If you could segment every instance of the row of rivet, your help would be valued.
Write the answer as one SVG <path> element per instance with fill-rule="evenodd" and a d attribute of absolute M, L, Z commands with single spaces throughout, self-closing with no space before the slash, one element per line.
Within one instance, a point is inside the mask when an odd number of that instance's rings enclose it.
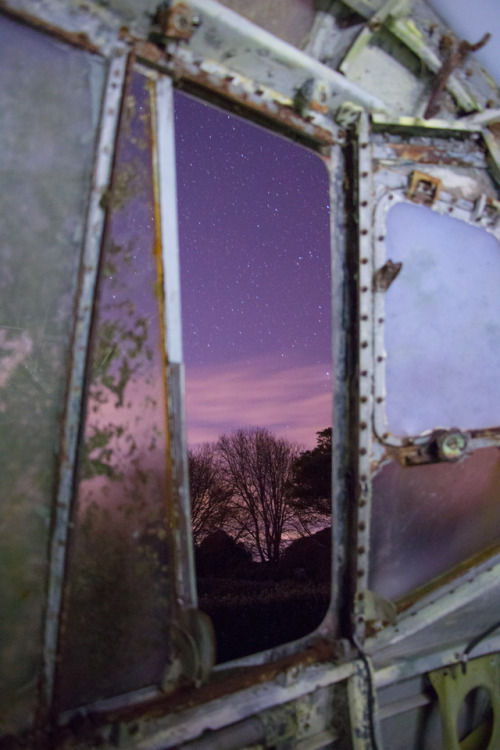
<path fill-rule="evenodd" d="M 371 503 L 370 478 L 372 385 L 370 374 L 372 370 L 372 280 L 373 272 L 371 238 L 372 210 L 371 157 L 368 117 L 362 112 L 358 125 L 358 206 L 359 260 L 358 269 L 359 343 L 358 360 L 359 364 L 358 445 L 358 484 L 359 488 L 357 511 L 357 579 L 356 588 L 358 593 L 368 588 L 368 559 Z M 364 621 L 362 599 L 357 599 L 356 616 L 357 635 L 362 638 L 364 634 Z"/>

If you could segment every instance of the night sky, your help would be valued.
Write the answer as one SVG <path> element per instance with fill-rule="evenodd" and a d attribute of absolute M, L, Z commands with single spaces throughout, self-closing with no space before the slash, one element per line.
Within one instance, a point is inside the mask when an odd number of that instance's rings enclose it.
<path fill-rule="evenodd" d="M 315 432 L 331 424 L 330 370 L 331 366 L 329 213 L 328 174 L 320 158 L 310 150 L 176 92 L 176 132 L 182 299 L 188 439 L 191 444 L 217 439 L 220 434 L 241 427 L 262 426 L 309 447 L 315 444 Z"/>

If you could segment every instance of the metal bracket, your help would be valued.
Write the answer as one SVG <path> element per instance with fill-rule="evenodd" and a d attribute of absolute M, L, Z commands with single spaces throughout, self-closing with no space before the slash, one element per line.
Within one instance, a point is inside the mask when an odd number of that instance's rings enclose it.
<path fill-rule="evenodd" d="M 359 591 L 356 595 L 356 611 L 363 614 L 367 631 L 367 635 L 370 637 L 384 628 L 395 624 L 397 614 L 395 605 L 390 601 L 385 599 L 374 592 L 369 590 Z"/>
<path fill-rule="evenodd" d="M 353 61 L 369 43 L 374 35 L 381 30 L 390 17 L 397 18 L 408 15 L 410 8 L 410 3 L 406 0 L 387 0 L 374 12 L 370 14 L 366 25 L 362 30 L 342 62 L 340 66 L 340 71 L 348 76 L 349 68 Z M 344 0 L 345 4 L 357 12 L 361 11 L 361 15 L 365 15 L 365 8 L 360 8 L 358 4 L 349 0 Z"/>
<path fill-rule="evenodd" d="M 466 455 L 469 439 L 468 435 L 457 428 L 452 428 L 448 430 L 443 429 L 434 431 L 429 435 L 414 439 L 412 444 L 404 446 L 399 451 L 401 457 L 404 465 L 409 466 L 440 462 L 455 462 L 462 458 Z"/>
<path fill-rule="evenodd" d="M 438 199 L 442 183 L 441 180 L 428 174 L 416 170 L 412 173 L 410 185 L 407 196 L 407 198 L 415 203 L 430 206 Z"/>
<path fill-rule="evenodd" d="M 500 746 L 500 654 L 495 654 L 482 657 L 469 662 L 465 674 L 458 664 L 431 672 L 428 676 L 438 696 L 443 738 L 443 746 L 449 750 L 462 750 L 466 747 L 471 749 L 480 747 L 486 750 L 494 750 Z M 488 717 L 477 725 L 464 741 L 459 741 L 457 723 L 461 706 L 468 695 L 478 688 L 488 691 L 493 711 L 493 719 Z"/>
<path fill-rule="evenodd" d="M 152 26 L 149 39 L 153 42 L 163 44 L 166 38 L 176 40 L 189 41 L 196 27 L 200 25 L 200 20 L 198 16 L 195 16 L 190 6 L 183 2 L 172 4 L 167 0 L 159 4 L 155 13 L 152 19 Z"/>

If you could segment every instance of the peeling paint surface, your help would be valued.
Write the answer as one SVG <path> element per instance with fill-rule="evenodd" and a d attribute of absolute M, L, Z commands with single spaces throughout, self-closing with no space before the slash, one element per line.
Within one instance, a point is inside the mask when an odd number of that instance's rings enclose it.
<path fill-rule="evenodd" d="M 130 78 L 121 120 L 115 169 L 110 195 L 110 216 L 103 251 L 93 337 L 83 444 L 80 449 L 79 478 L 74 523 L 75 530 L 69 552 L 69 582 L 66 599 L 56 703 L 62 710 L 160 682 L 169 657 L 169 632 L 174 594 L 172 550 L 168 524 L 168 494 L 166 432 L 166 411 L 160 315 L 162 301 L 153 184 L 151 117 L 148 80 L 136 72 Z"/>

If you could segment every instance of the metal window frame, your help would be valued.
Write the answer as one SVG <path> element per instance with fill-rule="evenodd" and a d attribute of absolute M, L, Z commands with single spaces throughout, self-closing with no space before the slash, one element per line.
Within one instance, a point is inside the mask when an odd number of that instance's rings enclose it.
<path fill-rule="evenodd" d="M 381 444 L 397 448 L 402 447 L 408 443 L 408 438 L 418 443 L 418 435 L 405 436 L 389 433 L 387 429 L 386 406 L 386 353 L 384 344 L 385 322 L 385 290 L 374 289 L 371 283 L 370 288 L 373 312 L 373 355 L 372 366 L 374 387 L 373 422 L 374 432 Z M 450 203 L 448 199 L 438 198 L 426 208 L 443 216 L 448 216 L 466 223 L 473 227 L 482 229 L 492 235 L 500 242 L 500 210 L 494 220 L 489 218 L 485 212 L 487 197 L 479 191 L 474 200 Z M 387 232 L 386 224 L 389 211 L 396 205 L 402 203 L 414 205 L 408 195 L 408 179 L 402 174 L 406 184 L 386 189 L 377 197 L 373 211 L 373 269 L 380 269 L 388 260 L 385 239 Z M 470 430 L 463 426 L 471 436 L 469 449 L 474 450 L 481 447 L 496 446 L 500 445 L 500 426 L 492 425 Z M 426 434 L 434 427 L 429 425 Z"/>
<path fill-rule="evenodd" d="M 498 549 L 493 549 L 477 562 L 451 570 L 445 584 L 439 578 L 407 598 L 415 600 L 396 616 L 397 609 L 368 589 L 371 534 L 371 482 L 376 471 L 374 467 L 385 455 L 385 445 L 397 450 L 404 446 L 404 440 L 385 432 L 385 403 L 384 292 L 374 288 L 374 273 L 387 261 L 385 243 L 387 212 L 398 202 L 408 202 L 409 176 L 401 172 L 401 186 L 379 189 L 372 171 L 372 133 L 384 131 L 401 137 L 430 136 L 444 140 L 458 136 L 483 141 L 486 158 L 484 166 L 498 190 L 499 180 L 496 159 L 488 139 L 473 121 L 449 123 L 438 120 L 424 122 L 417 118 L 389 118 L 378 114 L 367 117 L 361 113 L 356 129 L 358 217 L 358 239 L 357 254 L 359 274 L 357 282 L 358 342 L 358 385 L 355 418 L 358 422 L 356 468 L 356 510 L 354 516 L 355 562 L 351 567 L 354 586 L 352 615 L 354 634 L 366 651 L 383 667 L 411 641 L 461 608 L 497 588 L 500 566 Z M 492 219 L 484 213 L 488 198 L 479 191 L 474 201 L 453 204 L 452 216 L 487 231 L 500 240 L 500 217 Z M 500 445 L 498 428 L 471 431 L 470 449 Z M 450 215 L 450 202 L 438 196 L 431 208 L 442 215 Z M 392 606 L 391 620 L 382 625 L 383 616 Z M 419 657 L 423 664 L 428 658 L 432 663 L 432 657 Z M 375 610 L 377 621 L 372 620 Z M 397 159 L 392 164 L 397 169 Z"/>
<path fill-rule="evenodd" d="M 369 461 L 371 441 L 370 431 L 362 426 L 371 412 L 373 392 L 364 386 L 364 363 L 358 378 L 347 352 L 355 352 L 355 367 L 374 354 L 370 325 L 363 319 L 371 285 L 373 229 L 369 215 L 371 179 L 365 144 L 371 122 L 374 128 L 407 132 L 482 133 L 494 177 L 500 179 L 500 145 L 486 127 L 499 116 L 498 111 L 484 112 L 459 121 L 427 120 L 412 117 L 395 118 L 379 100 L 356 87 L 327 67 L 210 0 L 194 0 L 190 5 L 214 26 L 222 23 L 230 39 L 247 39 L 252 52 L 265 48 L 272 52 L 272 61 L 261 60 L 247 71 L 237 60 L 233 69 L 223 58 L 227 50 L 222 44 L 219 60 L 205 56 L 202 43 L 194 54 L 175 41 L 167 40 L 164 52 L 144 41 L 146 28 L 140 24 L 125 32 L 118 14 L 90 4 L 73 14 L 62 1 L 38 3 L 35 16 L 31 0 L 8 0 L 0 12 L 105 58 L 118 69 L 121 82 L 117 103 L 123 92 L 123 63 L 129 54 L 158 73 L 156 86 L 161 226 L 165 272 L 165 320 L 170 429 L 172 437 L 172 474 L 178 480 L 182 527 L 189 524 L 189 500 L 187 496 L 183 386 L 179 308 L 178 263 L 166 247 L 176 245 L 175 208 L 167 194 L 172 185 L 172 125 L 163 132 L 163 124 L 171 121 L 171 78 L 179 78 L 210 98 L 221 97 L 231 109 L 243 105 L 245 115 L 288 134 L 294 133 L 308 143 L 331 151 L 324 155 L 330 166 L 332 196 L 344 195 L 342 180 L 347 171 L 354 177 L 355 169 L 346 168 L 345 130 L 354 128 L 357 196 L 351 202 L 360 207 L 355 220 L 361 229 L 355 258 L 349 258 L 342 216 L 343 204 L 332 211 L 332 304 L 334 318 L 340 322 L 333 332 L 334 419 L 337 430 L 333 448 L 333 519 L 334 528 L 332 601 L 325 625 L 308 638 L 234 663 L 234 667 L 271 663 L 283 656 L 300 655 L 321 636 L 331 642 L 351 634 L 350 627 L 332 621 L 340 612 L 356 617 L 352 630 L 362 639 L 364 610 L 357 595 L 367 584 L 370 513 Z M 100 150 L 91 197 L 84 251 L 93 268 L 83 266 L 78 323 L 73 346 L 72 384 L 68 395 L 64 443 L 70 450 L 62 467 L 53 541 L 44 658 L 47 683 L 42 697 L 47 707 L 52 691 L 69 507 L 76 456 L 76 439 L 80 416 L 84 366 L 98 257 L 106 211 L 99 205 L 108 184 L 116 134 L 116 110 L 107 121 L 105 107 L 100 136 Z M 387 648 L 398 644 L 494 586 L 500 566 L 489 564 L 489 569 L 472 571 L 473 579 L 449 585 L 420 602 L 397 623 L 363 644 L 380 668 L 374 677 L 377 686 L 397 681 L 403 675 L 420 674 L 435 665 L 457 662 L 457 650 L 407 660 L 404 665 L 387 666 Z M 166 747 L 199 734 L 208 725 L 203 706 L 193 709 L 198 723 L 187 731 L 183 723 L 189 716 L 152 719 L 148 737 L 140 747 Z M 305 689 L 295 686 L 296 668 L 282 671 L 285 685 L 270 694 L 265 683 L 251 693 L 240 691 L 234 717 L 292 700 Z M 322 664 L 303 670 L 310 690 L 348 679 L 361 664 L 353 660 L 342 667 Z M 196 605 L 194 580 L 180 570 L 177 579 L 183 605 Z M 148 690 L 108 700 L 108 707 L 122 708 L 155 697 Z M 178 553 L 192 571 L 192 542 L 181 534 L 176 541 Z M 212 727 L 222 727 L 228 722 L 225 700 L 212 707 Z M 482 642 L 477 654 L 499 649 L 499 637 Z M 350 270 L 360 268 L 354 284 L 362 300 L 353 304 Z M 401 21 L 392 19 L 387 28 L 402 35 L 408 31 Z M 355 342 L 350 338 L 360 316 Z M 301 92 L 303 101 L 299 109 L 296 94 Z M 330 105 L 322 110 L 324 94 Z M 357 402 L 357 394 L 366 395 L 366 400 Z M 94 710 L 107 710 L 103 703 Z"/>

